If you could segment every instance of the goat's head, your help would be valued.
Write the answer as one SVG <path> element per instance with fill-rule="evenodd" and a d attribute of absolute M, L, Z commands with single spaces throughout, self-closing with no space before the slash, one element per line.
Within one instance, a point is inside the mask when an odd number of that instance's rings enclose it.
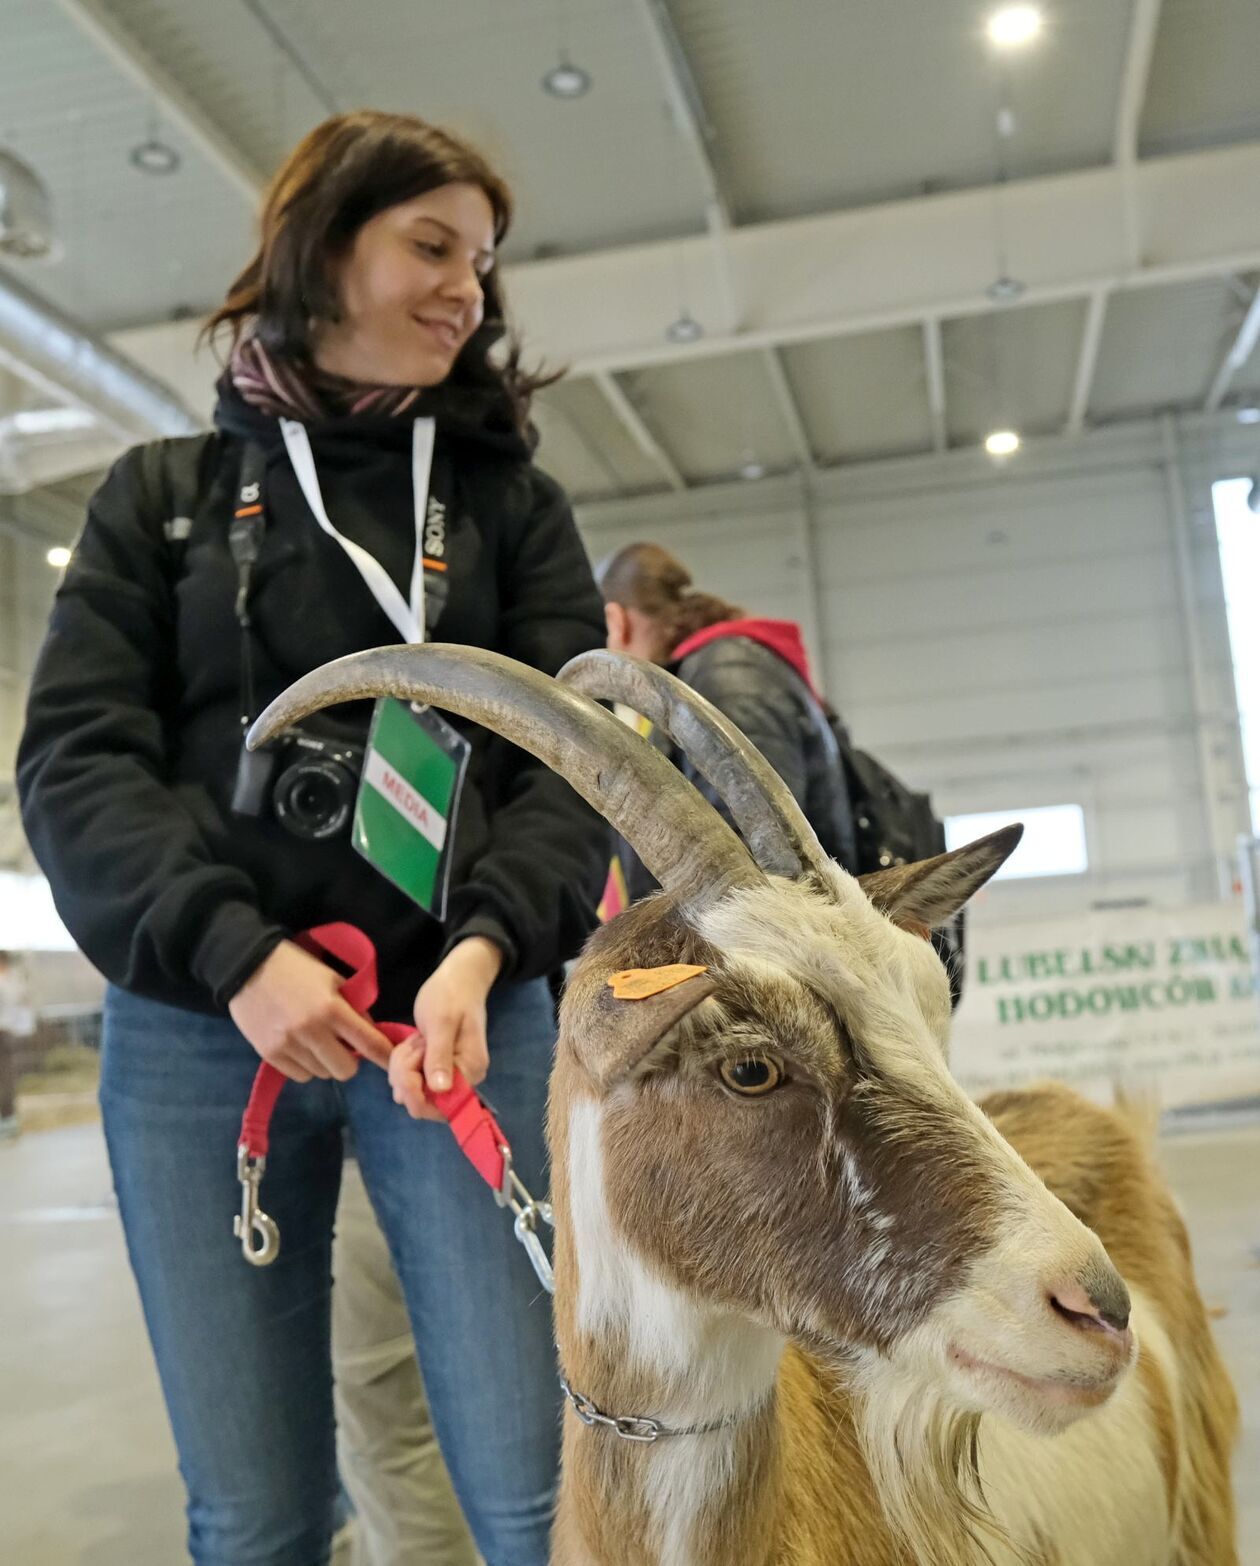
<path fill-rule="evenodd" d="M 569 979 L 553 1086 L 553 1160 L 568 1167 L 568 1185 L 599 1181 L 596 1205 L 614 1240 L 664 1286 L 713 1311 L 744 1316 L 879 1379 L 971 1411 L 1000 1411 L 1026 1427 L 1053 1431 L 1108 1397 L 1133 1354 L 1126 1289 L 1099 1242 L 1044 1186 L 951 1080 L 945 1060 L 950 1003 L 945 970 L 919 931 L 948 919 L 1006 858 L 1020 835 L 1015 828 L 925 862 L 880 872 L 861 885 L 826 858 L 787 792 L 737 730 L 661 670 L 591 654 L 567 672 L 567 687 L 485 651 L 431 646 L 362 653 L 309 675 L 269 709 L 255 729 L 260 740 L 320 705 L 380 693 L 435 703 L 491 726 L 556 769 L 632 842 L 663 888 L 594 936 Z M 628 700 L 667 728 L 723 793 L 755 856 L 671 765 L 579 690 Z M 705 971 L 641 999 L 619 998 L 614 973 L 684 963 Z"/>

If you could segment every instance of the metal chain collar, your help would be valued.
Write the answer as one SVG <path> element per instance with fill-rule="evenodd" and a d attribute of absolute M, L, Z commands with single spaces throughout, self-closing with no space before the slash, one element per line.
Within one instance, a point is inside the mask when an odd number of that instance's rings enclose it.
<path fill-rule="evenodd" d="M 710 1424 L 673 1429 L 652 1418 L 644 1416 L 612 1416 L 604 1413 L 588 1397 L 572 1390 L 562 1375 L 559 1380 L 563 1392 L 580 1421 L 589 1427 L 598 1426 L 609 1429 L 620 1439 L 641 1444 L 650 1444 L 663 1437 L 704 1434 L 731 1427 L 738 1422 L 738 1415 Z"/>

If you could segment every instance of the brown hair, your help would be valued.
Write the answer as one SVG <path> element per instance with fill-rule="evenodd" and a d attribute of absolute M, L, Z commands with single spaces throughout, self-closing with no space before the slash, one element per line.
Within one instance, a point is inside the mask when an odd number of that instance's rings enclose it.
<path fill-rule="evenodd" d="M 362 226 L 381 212 L 431 190 L 456 182 L 474 184 L 485 193 L 493 212 L 496 245 L 509 230 L 513 207 L 510 189 L 475 148 L 450 133 L 410 115 L 361 110 L 329 118 L 302 139 L 275 174 L 263 199 L 258 250 L 229 288 L 225 301 L 210 317 L 202 335 L 212 341 L 226 328 L 233 346 L 252 330 L 267 351 L 305 370 L 312 365 L 311 327 L 316 320 L 337 320 L 340 308 L 330 262 L 345 252 Z M 483 392 L 491 400 L 505 401 L 516 427 L 525 429 L 531 394 L 559 377 L 522 371 L 518 341 L 510 335 L 507 356 L 495 364 L 489 352 L 508 332 L 501 281 L 496 265 L 482 278 L 486 318 L 461 351 L 445 384 Z"/>
<path fill-rule="evenodd" d="M 623 547 L 599 566 L 596 573 L 604 601 L 635 609 L 667 627 L 671 650 L 699 630 L 723 621 L 745 618 L 746 611 L 713 594 L 690 590 L 692 578 L 684 564 L 660 545 L 640 541 Z"/>

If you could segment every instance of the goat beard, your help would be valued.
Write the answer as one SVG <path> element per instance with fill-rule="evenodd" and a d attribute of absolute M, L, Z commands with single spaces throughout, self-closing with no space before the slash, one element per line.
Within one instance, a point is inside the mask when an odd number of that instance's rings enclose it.
<path fill-rule="evenodd" d="M 845 1364 L 842 1375 L 854 1397 L 857 1434 L 881 1507 L 890 1526 L 901 1535 L 916 1566 L 1039 1566 L 1045 1555 L 1031 1555 L 1017 1544 L 995 1518 L 985 1497 L 979 1470 L 979 1439 L 982 1414 L 951 1405 L 938 1389 L 885 1359 L 863 1354 Z"/>

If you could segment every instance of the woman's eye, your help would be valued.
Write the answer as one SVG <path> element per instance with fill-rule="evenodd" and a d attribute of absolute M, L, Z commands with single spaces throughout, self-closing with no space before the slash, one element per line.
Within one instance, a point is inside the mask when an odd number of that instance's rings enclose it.
<path fill-rule="evenodd" d="M 782 1070 L 775 1062 L 759 1058 L 750 1057 L 743 1059 L 722 1062 L 719 1068 L 719 1074 L 724 1084 L 731 1090 L 744 1096 L 759 1096 L 773 1091 L 783 1080 Z"/>
<path fill-rule="evenodd" d="M 416 246 L 421 252 L 432 259 L 439 260 L 445 256 L 445 249 L 442 245 L 427 242 L 419 241 Z"/>

